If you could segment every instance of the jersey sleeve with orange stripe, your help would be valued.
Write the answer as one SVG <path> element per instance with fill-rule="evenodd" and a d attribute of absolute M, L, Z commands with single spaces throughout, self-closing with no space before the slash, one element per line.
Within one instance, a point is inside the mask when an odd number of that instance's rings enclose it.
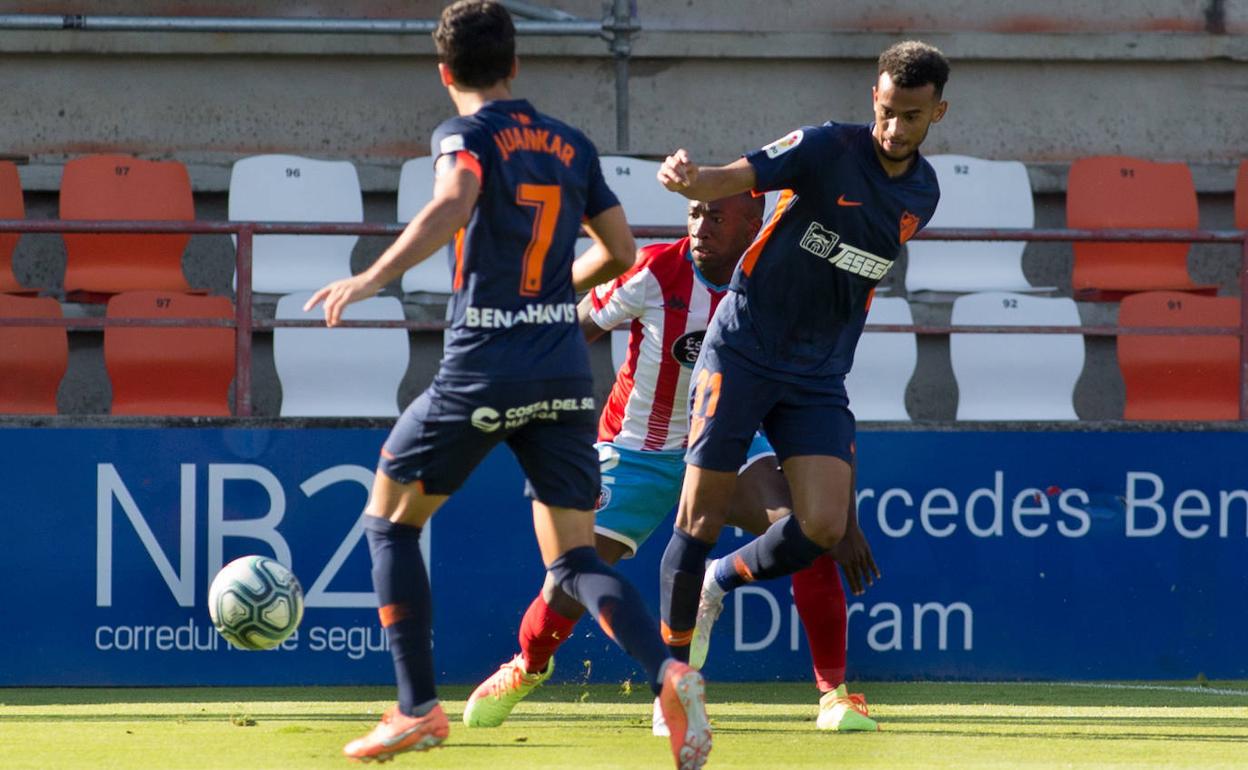
<path fill-rule="evenodd" d="M 492 154 L 488 152 L 488 136 L 461 118 L 454 118 L 439 125 L 431 139 L 431 154 L 433 155 L 435 168 L 440 173 L 449 166 L 441 159 L 446 157 L 451 159 L 450 167 L 466 167 L 473 171 L 479 180 L 483 179 Z"/>

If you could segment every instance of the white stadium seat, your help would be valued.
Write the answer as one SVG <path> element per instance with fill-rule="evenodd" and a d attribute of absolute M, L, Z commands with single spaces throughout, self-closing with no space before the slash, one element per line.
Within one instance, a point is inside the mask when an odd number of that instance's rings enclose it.
<path fill-rule="evenodd" d="M 686 222 L 688 201 L 681 195 L 664 190 L 657 180 L 658 162 L 630 157 L 605 155 L 600 157 L 600 164 L 605 180 L 620 201 L 630 225 L 667 226 L 683 227 Z"/>
<path fill-rule="evenodd" d="M 398 415 L 398 388 L 409 366 L 408 330 L 400 328 L 276 328 L 273 335 L 273 356 L 282 391 L 281 416 L 393 417 Z M 383 296 L 366 299 L 349 305 L 343 315 L 344 320 L 404 320 L 402 304 L 397 298 Z M 312 292 L 301 292 L 280 297 L 274 316 L 280 320 L 304 319 L 321 320 L 324 316 L 321 307 L 305 313 L 302 308 Z"/>
<path fill-rule="evenodd" d="M 686 226 L 688 201 L 682 196 L 664 190 L 657 181 L 658 162 L 625 156 L 600 156 L 600 164 L 605 180 L 620 202 L 630 226 L 671 226 L 682 227 Z M 575 256 L 580 257 L 593 245 L 592 238 L 582 237 L 577 239 L 575 247 Z M 636 244 L 639 249 L 650 244 L 673 242 L 677 238 L 636 238 Z"/>
<path fill-rule="evenodd" d="M 407 160 L 401 168 L 398 192 L 397 219 L 401 224 L 408 224 L 432 198 L 435 178 L 432 155 Z M 402 289 L 405 294 L 418 292 L 436 295 L 449 295 L 452 291 L 452 278 L 448 252 L 444 247 L 419 264 L 405 272 L 402 278 Z"/>
<path fill-rule="evenodd" d="M 956 419 L 961 420 L 1077 420 L 1078 416 L 1073 405 L 1073 393 L 1085 363 L 1085 338 L 1078 332 L 1081 322 L 1075 300 L 1063 297 L 1047 298 L 1008 292 L 986 292 L 960 296 L 953 303 L 951 318 L 953 325 L 1071 326 L 1076 332 L 1071 334 L 953 333 L 950 337 L 951 362 L 959 393 Z"/>
<path fill-rule="evenodd" d="M 868 332 L 863 334 L 856 351 L 853 366 L 845 382 L 852 410 L 857 420 L 888 420 L 905 421 L 911 419 L 905 405 L 906 390 L 917 364 L 917 348 L 916 335 L 912 332 Z M 872 300 L 867 320 L 867 324 L 913 324 L 911 308 L 905 299 L 877 297 Z"/>
<path fill-rule="evenodd" d="M 966 228 L 1033 228 L 1035 220 L 1033 196 L 1025 165 L 1017 161 L 996 161 L 958 155 L 934 155 L 927 158 L 936 171 L 941 193 L 937 210 L 927 227 Z M 1025 243 L 1020 241 L 939 241 L 913 240 L 907 243 L 908 258 L 905 285 L 907 292 L 1051 291 L 1053 287 L 1032 287 L 1023 274 L 1022 259 Z"/>
<path fill-rule="evenodd" d="M 234 221 L 307 222 L 363 222 L 363 203 L 357 171 L 349 161 L 325 161 L 290 155 L 262 155 L 240 159 L 233 166 L 229 185 L 228 218 Z M 318 288 L 328 283 L 351 275 L 350 257 L 359 237 L 354 235 L 264 235 L 255 237 L 253 245 L 252 289 L 261 293 L 285 293 Z"/>

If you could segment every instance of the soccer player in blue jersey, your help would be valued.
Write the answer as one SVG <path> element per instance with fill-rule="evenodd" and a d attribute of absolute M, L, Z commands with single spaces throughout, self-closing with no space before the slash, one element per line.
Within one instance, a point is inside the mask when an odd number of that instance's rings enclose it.
<path fill-rule="evenodd" d="M 510 82 L 516 71 L 514 27 L 505 7 L 486 0 L 461 0 L 444 9 L 435 36 L 441 78 L 459 115 L 439 125 L 431 141 L 438 174 L 433 199 L 367 271 L 316 291 L 306 307 L 323 303 L 327 325 L 337 325 L 347 304 L 370 296 L 454 237 L 452 319 L 441 367 L 430 387 L 405 410 L 384 445 L 364 519 L 373 565 L 373 580 L 396 669 L 399 701 L 370 733 L 347 744 L 343 752 L 352 759 L 385 761 L 399 752 L 437 747 L 448 735 L 449 723 L 436 695 L 431 644 L 431 594 L 418 543 L 421 528 L 495 445 L 506 441 L 526 474 L 540 552 L 553 582 L 593 614 L 606 633 L 642 664 L 671 728 L 671 745 L 678 769 L 701 768 L 712 746 L 700 674 L 670 656 L 638 592 L 595 554 L 593 511 L 601 477 L 595 450 L 595 413 L 587 346 L 578 325 L 574 287 L 585 289 L 621 274 L 634 260 L 634 242 L 618 202 L 605 183 L 594 146 L 582 133 L 511 97 Z M 583 222 L 602 249 L 573 265 L 573 247 Z"/>
<path fill-rule="evenodd" d="M 908 40 L 882 52 L 872 95 L 874 122 L 864 125 L 829 123 L 801 128 L 727 165 L 701 168 L 683 148 L 667 157 L 657 176 L 666 188 L 696 200 L 712 200 L 743 191 L 782 190 L 775 212 L 743 257 L 709 327 L 693 376 L 690 439 L 676 528 L 664 554 L 661 571 L 661 612 L 665 637 L 674 655 L 688 661 L 691 644 L 705 646 L 726 592 L 748 582 L 787 575 L 804 568 L 843 539 L 853 492 L 854 423 L 844 385 L 875 287 L 892 266 L 902 244 L 931 219 L 940 196 L 935 172 L 917 151 L 932 124 L 942 120 L 948 107 L 942 96 L 950 68 L 944 56 L 931 45 Z M 747 545 L 707 566 L 706 559 L 717 539 L 734 494 L 738 468 L 760 422 L 775 448 L 792 494 L 794 511 Z"/>
<path fill-rule="evenodd" d="M 632 556 L 677 504 L 684 473 L 690 375 L 702 337 L 716 306 L 726 294 L 733 270 L 760 228 L 764 209 L 762 198 L 745 193 L 718 201 L 689 203 L 686 239 L 645 246 L 630 271 L 588 293 L 577 308 L 587 340 L 595 340 L 612 328 L 628 327 L 627 351 L 599 422 L 599 457 L 603 483 L 596 514 L 597 551 L 610 564 Z M 844 731 L 876 730 L 862 697 L 849 693 L 844 683 L 847 610 L 837 563 L 829 554 L 793 576 L 794 602 L 809 641 L 817 688 L 824 694 L 816 724 L 821 729 Z M 555 650 L 570 637 L 583 609 L 548 579 L 523 616 L 518 640 L 520 651 L 475 689 L 464 708 L 464 722 L 473 727 L 494 727 L 503 723 L 518 703 L 553 674 Z M 757 535 L 790 510 L 789 494 L 771 448 L 760 434 L 751 444 L 728 522 Z M 864 537 L 855 525 L 835 553 L 855 594 L 880 575 Z M 658 702 L 651 722 L 656 735 L 669 735 Z"/>

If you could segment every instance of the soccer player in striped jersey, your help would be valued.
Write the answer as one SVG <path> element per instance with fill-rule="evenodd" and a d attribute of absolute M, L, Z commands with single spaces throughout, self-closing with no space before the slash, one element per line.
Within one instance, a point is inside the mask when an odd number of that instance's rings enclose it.
<path fill-rule="evenodd" d="M 901 246 L 932 218 L 940 195 L 935 172 L 918 151 L 931 125 L 942 120 L 948 107 L 942 96 L 950 68 L 943 54 L 930 45 L 910 40 L 890 47 L 880 55 L 872 102 L 875 122 L 863 125 L 829 123 L 801 128 L 725 166 L 699 167 L 682 148 L 667 158 L 657 174 L 660 184 L 693 200 L 713 199 L 746 191 L 782 191 L 774 214 L 744 256 L 709 327 L 693 378 L 688 467 L 678 509 L 677 527 L 665 551 L 661 573 L 661 617 L 673 655 L 689 660 L 691 644 L 705 644 L 726 592 L 751 581 L 793 575 L 843 540 L 853 492 L 854 420 L 844 385 L 875 287 L 892 266 Z M 764 534 L 708 567 L 705 562 L 725 522 L 737 488 L 737 471 L 760 422 L 775 447 L 794 500 L 793 514 L 771 525 Z"/>
<path fill-rule="evenodd" d="M 614 281 L 597 287 L 581 301 L 578 311 L 585 336 L 592 341 L 614 327 L 628 326 L 627 353 L 599 422 L 598 452 L 602 477 L 596 524 L 598 554 L 610 564 L 632 556 L 677 503 L 685 469 L 684 454 L 688 432 L 688 395 L 690 376 L 708 323 L 725 292 L 734 267 L 762 224 L 763 199 L 745 193 L 720 200 L 689 203 L 688 236 L 672 243 L 650 245 L 640 250 L 632 270 Z M 823 694 L 817 726 L 832 730 L 875 730 L 861 697 L 854 698 L 845 690 L 846 610 L 844 593 L 835 562 L 829 555 L 794 576 L 794 597 L 810 643 L 817 685 Z M 584 609 L 548 578 L 523 618 L 519 636 L 520 652 L 472 692 L 463 717 L 468 726 L 500 726 L 520 700 L 552 675 L 554 650 L 569 637 Z M 791 509 L 788 492 L 771 448 L 761 435 L 756 436 L 739 473 L 742 483 L 727 521 L 759 535 Z M 846 573 L 857 593 L 879 575 L 856 520 L 838 557 L 846 560 Z M 666 734 L 657 703 L 653 722 L 657 734 Z"/>
<path fill-rule="evenodd" d="M 439 125 L 432 138 L 437 174 L 433 199 L 367 271 L 316 291 L 306 307 L 323 303 L 327 325 L 337 325 L 347 304 L 373 295 L 454 236 L 454 292 L 444 358 L 432 385 L 404 411 L 386 440 L 364 518 L 380 612 L 395 665 L 399 701 L 372 731 L 343 747 L 347 758 L 383 762 L 399 752 L 435 748 L 447 738 L 450 724 L 437 698 L 433 672 L 431 592 L 419 547 L 420 529 L 494 446 L 506 441 L 526 474 L 539 547 L 550 579 L 591 611 L 606 633 L 641 664 L 672 728 L 671 747 L 678 770 L 695 770 L 703 765 L 712 746 L 700 673 L 669 656 L 638 592 L 598 557 L 594 548 L 593 509 L 601 480 L 594 448 L 594 407 L 588 350 L 577 321 L 575 287 L 588 288 L 623 273 L 634 261 L 634 243 L 620 205 L 604 181 L 595 147 L 580 131 L 536 111 L 527 101 L 512 98 L 509 85 L 516 72 L 515 28 L 505 7 L 489 0 L 461 0 L 445 8 L 434 35 L 441 79 L 459 115 Z M 601 249 L 573 265 L 573 248 L 583 222 Z"/>

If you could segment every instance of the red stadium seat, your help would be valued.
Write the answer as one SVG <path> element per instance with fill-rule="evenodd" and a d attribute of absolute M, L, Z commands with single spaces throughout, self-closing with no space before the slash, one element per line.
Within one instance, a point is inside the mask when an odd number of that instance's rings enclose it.
<path fill-rule="evenodd" d="M 228 395 L 235 370 L 235 333 L 230 327 L 106 327 L 104 334 L 104 359 L 113 388 L 112 415 L 189 415 L 227 416 L 231 414 Z M 233 305 L 228 298 L 155 291 L 118 293 L 109 300 L 106 313 L 108 318 L 233 318 Z"/>
<path fill-rule="evenodd" d="M 122 155 L 97 155 L 74 159 L 65 164 L 60 193 L 60 218 L 70 220 L 192 221 L 195 217 L 190 179 L 185 165 L 172 161 L 148 161 Z M 64 236 L 67 258 L 64 286 L 66 292 L 110 294 L 133 290 L 154 289 L 169 291 L 187 291 L 189 287 L 182 271 L 182 256 L 190 240 L 190 234 L 68 234 Z"/>
<path fill-rule="evenodd" d="M 1248 160 L 1244 160 L 1239 166 L 1235 190 L 1234 204 L 1235 228 L 1248 231 Z"/>
<path fill-rule="evenodd" d="M 24 219 L 25 215 L 22 189 L 17 168 L 11 161 L 0 161 L 0 219 Z M 0 233 L 0 292 L 19 292 L 28 291 L 17 280 L 12 269 L 12 257 L 20 237 L 19 233 Z"/>
<path fill-rule="evenodd" d="M 1120 335 L 1117 344 L 1119 364 L 1126 387 L 1125 420 L 1239 420 L 1240 382 L 1240 340 L 1237 336 L 1215 335 Z M 1126 296 L 1120 304 L 1119 325 L 1123 327 L 1199 327 L 1240 325 L 1240 299 L 1233 297 L 1208 297 L 1179 292 L 1149 292 Z"/>
<path fill-rule="evenodd" d="M 1100 156 L 1078 159 L 1071 165 L 1067 191 L 1067 225 L 1075 229 L 1136 228 L 1175 229 L 1196 229 L 1199 224 L 1196 194 L 1190 170 L 1185 163 L 1157 163 L 1125 156 Z M 1194 284 L 1186 268 L 1190 244 L 1153 242 L 1133 243 L 1075 242 L 1072 286 L 1077 299 L 1116 301 L 1131 292 L 1172 290 L 1188 291 L 1214 295 L 1218 287 Z"/>
<path fill-rule="evenodd" d="M 0 326 L 0 412 L 8 414 L 56 414 L 58 389 L 67 369 L 68 359 L 67 331 L 65 327 L 45 326 Z M 61 304 L 53 298 L 25 297 L 0 294 L 0 318 L 62 318 Z"/>

